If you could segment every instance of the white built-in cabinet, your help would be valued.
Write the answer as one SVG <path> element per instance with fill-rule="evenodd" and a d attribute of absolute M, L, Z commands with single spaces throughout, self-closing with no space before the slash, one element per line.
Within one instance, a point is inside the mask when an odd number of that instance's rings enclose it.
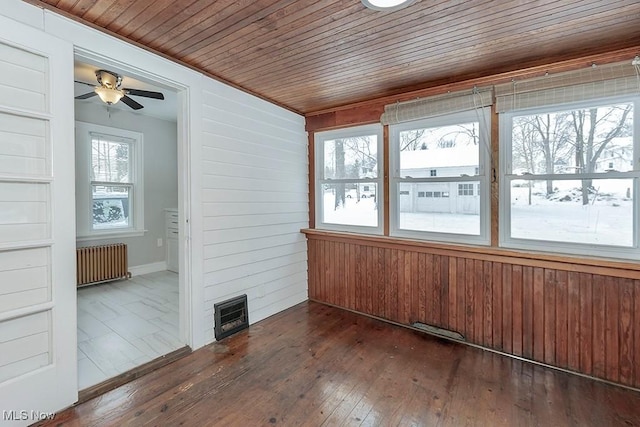
<path fill-rule="evenodd" d="M 167 209 L 165 211 L 166 246 L 166 254 L 167 270 L 175 272 L 179 272 L 178 249 L 179 245 L 178 216 L 178 209 Z"/>

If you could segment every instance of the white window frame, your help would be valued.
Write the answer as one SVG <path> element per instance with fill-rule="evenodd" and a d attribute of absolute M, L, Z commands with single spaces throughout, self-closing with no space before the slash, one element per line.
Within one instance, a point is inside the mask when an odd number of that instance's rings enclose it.
<path fill-rule="evenodd" d="M 382 126 L 378 124 L 374 124 L 314 133 L 315 161 L 315 198 L 316 228 L 329 230 L 382 235 L 384 227 L 383 216 L 384 196 L 384 188 L 383 163 L 384 159 Z M 337 224 L 324 222 L 324 209 L 323 184 L 338 184 L 340 183 L 375 183 L 377 188 L 376 192 L 377 214 L 377 226 L 351 225 Z M 324 179 L 324 150 L 325 142 L 336 139 L 375 135 L 377 139 L 377 178 L 347 179 Z"/>
<path fill-rule="evenodd" d="M 143 137 L 142 133 L 84 122 L 76 121 L 76 144 L 81 157 L 77 159 L 76 188 L 78 224 L 77 229 L 77 240 L 82 241 L 114 238 L 143 236 L 145 231 L 144 226 L 144 176 L 143 153 Z M 130 223 L 128 227 L 110 229 L 94 230 L 92 224 L 93 201 L 92 188 L 97 182 L 91 181 L 92 153 L 91 147 L 93 133 L 105 136 L 113 136 L 115 142 L 130 141 L 131 146 L 130 153 L 130 167 L 131 183 L 123 185 L 129 187 L 130 195 Z M 97 184 L 109 185 L 101 182 Z"/>
<path fill-rule="evenodd" d="M 491 117 L 489 107 L 479 109 L 453 113 L 426 119 L 390 125 L 390 175 L 389 179 L 390 191 L 390 236 L 424 240 L 458 243 L 463 244 L 490 245 L 490 205 L 489 192 L 491 162 L 490 141 L 490 123 Z M 399 195 L 400 183 L 410 183 L 413 182 L 460 182 L 478 184 L 485 189 L 480 194 L 480 231 L 478 235 L 400 229 L 399 224 L 400 215 L 399 208 Z M 477 122 L 479 127 L 479 173 L 474 176 L 468 176 L 450 177 L 442 176 L 418 178 L 400 178 L 399 134 L 403 131 L 416 129 L 440 127 L 470 122 Z"/>
<path fill-rule="evenodd" d="M 616 97 L 605 97 L 587 101 L 559 104 L 554 104 L 542 107 L 501 113 L 499 122 L 500 142 L 500 186 L 499 209 L 500 213 L 499 228 L 499 243 L 501 247 L 568 255 L 583 255 L 602 258 L 627 259 L 640 260 L 640 239 L 639 235 L 640 219 L 640 210 L 638 203 L 640 192 L 640 127 L 633 132 L 634 167 L 632 172 L 607 172 L 601 171 L 590 174 L 552 174 L 518 175 L 512 174 L 512 125 L 514 117 L 553 112 L 569 111 L 579 109 L 625 103 L 634 103 L 633 119 L 634 127 L 640 126 L 640 96 L 618 96 Z M 580 180 L 585 178 L 602 179 L 620 178 L 633 180 L 633 198 L 634 202 L 633 221 L 633 243 L 632 247 L 528 239 L 511 237 L 511 181 L 516 179 L 535 180 Z"/>

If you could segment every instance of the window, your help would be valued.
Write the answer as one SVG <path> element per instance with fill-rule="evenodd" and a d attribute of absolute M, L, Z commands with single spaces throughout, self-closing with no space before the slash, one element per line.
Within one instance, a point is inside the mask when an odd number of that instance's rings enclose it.
<path fill-rule="evenodd" d="M 76 126 L 77 168 L 77 197 L 78 237 L 83 238 L 103 238 L 107 236 L 138 235 L 144 231 L 143 218 L 143 189 L 141 176 L 142 166 L 142 134 L 85 123 L 78 122 Z"/>
<path fill-rule="evenodd" d="M 488 185 L 488 177 L 483 174 L 489 161 L 488 113 L 480 109 L 449 114 L 422 120 L 398 124 L 390 126 L 391 166 L 390 190 L 391 196 L 391 234 L 395 236 L 447 241 L 488 244 L 488 200 L 480 197 L 474 190 L 477 185 L 481 187 Z M 415 199 L 394 196 L 404 191 L 417 194 Z"/>
<path fill-rule="evenodd" d="M 461 196 L 473 196 L 474 194 L 473 189 L 475 184 L 471 184 L 467 183 L 465 184 L 458 184 L 458 195 Z"/>
<path fill-rule="evenodd" d="M 322 132 L 315 134 L 316 178 L 316 191 L 316 215 L 319 228 L 382 234 L 382 209 L 377 208 L 381 205 L 382 176 L 379 170 L 382 165 L 382 128 L 378 125 L 356 127 L 335 131 Z"/>
<path fill-rule="evenodd" d="M 132 141 L 127 140 L 115 141 L 108 136 L 91 133 L 91 175 L 92 197 L 92 220 L 91 225 L 93 230 L 104 230 L 129 228 L 132 222 L 130 215 L 130 202 L 133 187 L 131 157 Z"/>
<path fill-rule="evenodd" d="M 639 258 L 638 245 L 638 209 L 636 201 L 640 171 L 633 153 L 638 151 L 638 132 L 633 128 L 638 100 L 632 97 L 583 102 L 566 106 L 551 106 L 501 115 L 501 122 L 505 169 L 502 185 L 501 204 L 505 221 L 502 227 L 501 241 L 504 246 L 580 254 L 630 258 Z M 611 153 L 623 153 L 619 160 L 611 161 Z"/>

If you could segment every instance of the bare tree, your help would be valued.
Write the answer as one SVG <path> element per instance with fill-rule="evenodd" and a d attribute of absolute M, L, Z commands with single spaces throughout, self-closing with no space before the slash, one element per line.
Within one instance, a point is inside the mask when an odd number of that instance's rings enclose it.
<path fill-rule="evenodd" d="M 342 139 L 344 146 L 349 152 L 354 154 L 362 167 L 370 169 L 374 169 L 377 164 L 377 152 L 371 148 L 373 144 L 377 151 L 376 143 L 372 141 L 369 137 L 363 136 L 365 137 L 354 137 Z M 354 178 L 358 178 L 360 176 L 354 176 Z"/>
<path fill-rule="evenodd" d="M 341 179 L 345 177 L 345 158 L 344 143 L 342 139 L 337 139 L 335 142 L 335 159 L 336 165 L 335 169 L 336 173 L 336 178 Z M 344 206 L 345 202 L 345 183 L 335 184 L 335 200 L 334 209 L 336 209 L 340 206 Z"/>
<path fill-rule="evenodd" d="M 400 142 L 399 146 L 401 151 L 413 151 L 417 150 L 421 147 L 422 143 L 422 138 L 425 132 L 425 129 L 414 129 L 416 130 L 411 130 L 400 132 Z"/>
<path fill-rule="evenodd" d="M 632 104 L 614 106 L 584 109 L 571 112 L 571 122 L 575 135 L 575 157 L 576 167 L 580 173 L 586 174 L 595 172 L 597 162 L 603 152 L 614 138 L 630 135 L 630 124 L 627 120 L 632 109 Z M 584 206 L 589 203 L 589 192 L 593 187 L 592 179 L 582 179 L 582 201 Z"/>
<path fill-rule="evenodd" d="M 530 117 L 530 123 L 537 135 L 536 141 L 538 146 L 542 151 L 544 159 L 544 167 L 545 173 L 550 174 L 556 173 L 555 166 L 558 161 L 566 157 L 571 148 L 569 144 L 571 133 L 570 125 L 568 122 L 568 113 L 548 113 Z M 553 182 L 547 179 L 546 184 L 546 192 L 548 196 L 553 192 Z"/>
<path fill-rule="evenodd" d="M 429 129 L 417 129 L 404 131 L 400 133 L 400 151 L 414 151 L 424 149 L 428 149 L 430 145 L 439 148 L 450 148 L 459 145 L 461 138 L 468 145 L 469 141 L 474 145 L 479 145 L 479 129 L 477 123 L 471 123 L 461 125 L 451 126 L 451 130 L 437 137 L 437 140 L 427 140 L 428 132 Z"/>
<path fill-rule="evenodd" d="M 372 177 L 372 172 L 376 170 L 377 166 L 377 142 L 366 136 L 360 136 L 343 139 L 344 148 L 348 151 L 353 162 L 345 173 L 349 174 L 343 178 L 353 178 L 357 179 L 365 177 Z M 355 185 L 356 195 L 356 199 L 358 203 L 361 198 L 361 185 Z"/>
<path fill-rule="evenodd" d="M 514 119 L 512 138 L 512 164 L 515 169 L 523 169 L 528 173 L 535 174 L 538 169 L 537 166 L 540 161 L 539 156 L 538 143 L 536 139 L 537 134 L 528 117 L 524 118 L 518 118 Z M 528 195 L 528 204 L 532 205 L 532 191 L 533 181 L 527 179 Z"/>
<path fill-rule="evenodd" d="M 534 175 L 538 170 L 537 165 L 540 160 L 539 157 L 538 144 L 536 140 L 536 133 L 528 118 L 516 118 L 514 120 L 512 136 L 512 159 L 513 169 L 523 169 Z"/>
<path fill-rule="evenodd" d="M 124 143 L 119 143 L 101 139 L 92 139 L 92 180 L 116 182 L 129 182 L 129 145 Z"/>
<path fill-rule="evenodd" d="M 468 124 L 456 125 L 454 130 L 446 135 L 442 138 L 453 137 L 454 145 L 457 145 L 458 141 L 458 138 L 462 137 L 464 141 L 469 142 L 469 141 L 474 145 L 479 145 L 479 130 L 478 123 L 473 122 Z"/>

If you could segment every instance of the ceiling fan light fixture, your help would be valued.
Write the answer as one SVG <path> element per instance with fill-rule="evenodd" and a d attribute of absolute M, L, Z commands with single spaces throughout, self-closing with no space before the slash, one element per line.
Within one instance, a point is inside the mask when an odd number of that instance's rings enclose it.
<path fill-rule="evenodd" d="M 95 88 L 95 91 L 98 95 L 102 101 L 109 105 L 116 104 L 126 94 L 122 90 L 116 89 L 107 88 L 107 87 L 100 86 Z"/>
<path fill-rule="evenodd" d="M 416 0 L 361 0 L 364 6 L 370 9 L 377 11 L 393 11 L 401 9 L 408 6 Z"/>

